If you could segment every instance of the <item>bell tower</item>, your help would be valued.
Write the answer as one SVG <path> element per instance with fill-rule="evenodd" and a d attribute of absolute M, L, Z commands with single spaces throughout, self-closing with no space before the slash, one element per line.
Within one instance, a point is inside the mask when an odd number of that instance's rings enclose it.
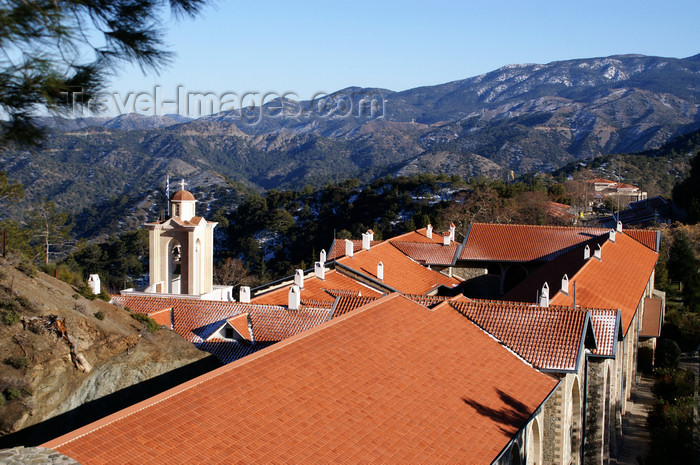
<path fill-rule="evenodd" d="M 183 294 L 197 296 L 213 292 L 213 231 L 217 224 L 196 215 L 196 198 L 187 190 L 183 179 L 180 188 L 170 199 L 170 211 L 172 216 L 164 221 L 145 224 L 149 231 L 149 285 L 145 292 L 164 294 Z"/>

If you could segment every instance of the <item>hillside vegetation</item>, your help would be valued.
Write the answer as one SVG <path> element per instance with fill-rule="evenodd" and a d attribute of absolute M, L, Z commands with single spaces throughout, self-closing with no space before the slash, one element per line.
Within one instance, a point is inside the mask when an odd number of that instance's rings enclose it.
<path fill-rule="evenodd" d="M 152 334 L 126 311 L 98 299 L 90 300 L 79 294 L 76 288 L 36 270 L 25 262 L 20 272 L 10 261 L 0 258 L 0 373 L 0 437 L 0 448 L 16 445 L 36 445 L 140 400 L 215 367 L 218 363 L 173 332 L 163 329 Z"/>

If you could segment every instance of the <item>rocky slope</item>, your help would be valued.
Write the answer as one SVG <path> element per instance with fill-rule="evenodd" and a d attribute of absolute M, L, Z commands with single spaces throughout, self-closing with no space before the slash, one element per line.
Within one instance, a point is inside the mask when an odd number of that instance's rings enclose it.
<path fill-rule="evenodd" d="M 12 445 L 33 445 L 165 389 L 219 365 L 174 332 L 162 329 L 152 335 L 126 311 L 99 300 L 90 300 L 78 295 L 72 286 L 42 273 L 29 277 L 3 260 L 0 269 L 0 386 L 4 402 L 0 407 L 0 435 L 9 435 L 0 439 L 0 448 Z M 142 389 L 148 379 L 157 381 Z M 61 329 L 65 330 L 65 337 L 61 337 Z M 100 311 L 102 319 L 95 316 Z"/>

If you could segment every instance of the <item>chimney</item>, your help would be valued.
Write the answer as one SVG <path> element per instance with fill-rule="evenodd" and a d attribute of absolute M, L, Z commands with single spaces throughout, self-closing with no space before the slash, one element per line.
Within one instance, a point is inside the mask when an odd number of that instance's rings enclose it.
<path fill-rule="evenodd" d="M 615 229 L 611 229 L 609 232 L 609 240 L 614 243 L 615 241 L 616 231 Z"/>
<path fill-rule="evenodd" d="M 93 294 L 98 295 L 101 293 L 101 284 L 100 279 L 98 274 L 90 274 L 89 277 L 88 281 L 88 285 L 90 288 Z"/>
<path fill-rule="evenodd" d="M 301 290 L 298 285 L 295 284 L 290 287 L 288 295 L 288 310 L 298 310 L 300 305 L 300 298 Z"/>
<path fill-rule="evenodd" d="M 380 261 L 377 266 L 377 277 L 378 279 L 383 281 L 384 279 L 384 266 L 382 261 Z"/>
<path fill-rule="evenodd" d="M 354 247 L 352 241 L 347 239 L 345 239 L 345 255 L 351 257 L 353 256 Z"/>
<path fill-rule="evenodd" d="M 370 238 L 370 241 L 373 241 L 374 239 L 374 233 L 372 229 L 368 229 L 367 232 Z"/>
<path fill-rule="evenodd" d="M 617 223 L 617 232 L 622 232 L 622 223 L 623 222 L 619 221 Z"/>
<path fill-rule="evenodd" d="M 370 249 L 371 241 L 371 234 L 368 232 L 362 234 L 362 247 L 365 251 Z"/>
<path fill-rule="evenodd" d="M 584 249 L 584 260 L 588 260 L 590 257 L 590 249 L 589 245 L 586 245 Z"/>
<path fill-rule="evenodd" d="M 542 288 L 542 290 L 539 299 L 539 306 L 542 307 L 549 307 L 549 287 L 547 283 L 545 282 Z"/>
<path fill-rule="evenodd" d="M 241 286 L 240 288 L 239 295 L 239 299 L 241 303 L 250 303 L 251 294 L 249 286 Z"/>
<path fill-rule="evenodd" d="M 322 249 L 320 253 L 320 257 L 319 261 L 321 264 L 321 265 L 325 264 L 326 260 L 326 253 L 325 249 Z"/>
<path fill-rule="evenodd" d="M 304 271 L 300 269 L 295 270 L 294 282 L 300 289 L 304 289 Z"/>
<path fill-rule="evenodd" d="M 433 228 L 431 224 L 428 224 L 426 228 L 426 237 L 430 239 L 432 239 L 432 236 Z"/>
<path fill-rule="evenodd" d="M 456 226 L 453 224 L 455 223 L 451 223 L 449 231 L 451 241 L 453 241 L 455 240 L 455 236 Z"/>
<path fill-rule="evenodd" d="M 321 262 L 316 262 L 315 264 L 314 271 L 315 275 L 318 279 L 325 280 L 325 267 L 323 263 Z"/>
<path fill-rule="evenodd" d="M 569 291 L 569 279 L 567 275 L 568 274 L 564 274 L 563 278 L 562 276 L 561 287 L 561 291 L 566 294 L 568 295 Z"/>
<path fill-rule="evenodd" d="M 595 251 L 594 252 L 594 257 L 598 259 L 598 260 L 602 260 L 602 249 L 600 245 L 599 243 Z"/>
<path fill-rule="evenodd" d="M 450 245 L 451 237 L 451 236 L 450 232 L 447 232 L 447 231 L 443 233 L 443 245 L 448 246 Z"/>

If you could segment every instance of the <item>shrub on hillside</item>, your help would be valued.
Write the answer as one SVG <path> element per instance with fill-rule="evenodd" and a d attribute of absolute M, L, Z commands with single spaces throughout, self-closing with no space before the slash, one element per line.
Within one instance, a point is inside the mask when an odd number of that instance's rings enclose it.
<path fill-rule="evenodd" d="M 145 314 L 135 313 L 131 313 L 131 317 L 138 321 L 142 323 L 147 330 L 151 333 L 156 333 L 160 329 L 160 325 L 152 318 Z"/>
<path fill-rule="evenodd" d="M 21 369 L 27 366 L 28 362 L 26 358 L 27 357 L 23 357 L 17 356 L 15 357 L 11 357 L 7 359 L 6 359 L 5 363 L 11 366 L 16 369 Z"/>
<path fill-rule="evenodd" d="M 4 396 L 5 396 L 7 400 L 11 400 L 18 399 L 21 397 L 21 391 L 18 389 L 14 387 L 8 387 L 4 392 Z"/>
<path fill-rule="evenodd" d="M 12 325 L 19 322 L 21 318 L 20 313 L 13 309 L 11 310 L 4 310 L 0 313 L 2 313 L 1 318 L 4 324 L 8 325 Z"/>

